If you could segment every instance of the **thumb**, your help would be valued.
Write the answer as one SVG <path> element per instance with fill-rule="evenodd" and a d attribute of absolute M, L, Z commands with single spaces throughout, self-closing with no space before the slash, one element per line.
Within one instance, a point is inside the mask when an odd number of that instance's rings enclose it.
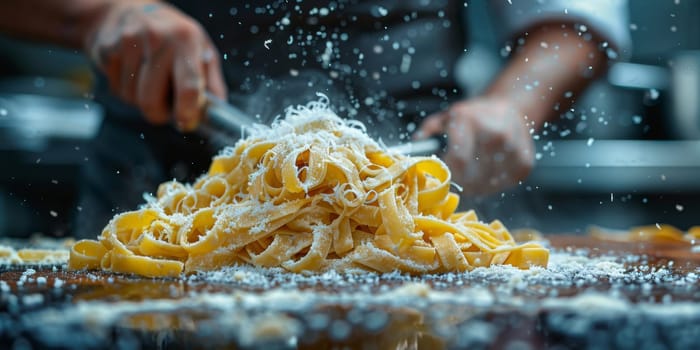
<path fill-rule="evenodd" d="M 430 136 L 440 134 L 444 132 L 445 127 L 444 127 L 449 117 L 447 113 L 441 112 L 432 115 L 426 118 L 417 131 L 413 136 L 414 139 L 421 139 L 426 138 Z"/>

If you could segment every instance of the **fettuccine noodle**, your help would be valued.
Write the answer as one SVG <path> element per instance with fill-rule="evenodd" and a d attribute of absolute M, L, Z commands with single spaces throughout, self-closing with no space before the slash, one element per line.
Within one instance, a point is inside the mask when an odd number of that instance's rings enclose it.
<path fill-rule="evenodd" d="M 459 271 L 495 264 L 506 264 L 525 269 L 531 266 L 547 266 L 548 250 L 535 243 L 516 244 L 509 232 L 499 221 L 483 224 L 472 211 L 456 212 L 459 196 L 450 192 L 450 170 L 436 157 L 409 157 L 388 152 L 369 137 L 360 123 L 341 119 L 328 108 L 326 98 L 305 105 L 289 109 L 284 119 L 277 120 L 271 128 L 256 125 L 250 136 L 223 150 L 213 161 L 208 172 L 191 185 L 173 181 L 162 184 L 156 194 L 140 209 L 117 215 L 111 220 L 97 240 L 80 240 L 71 249 L 69 266 L 74 269 L 97 269 L 155 277 L 209 270 L 236 264 L 249 264 L 267 267 L 281 267 L 292 272 L 362 269 L 383 272 L 398 270 L 411 273 Z"/>

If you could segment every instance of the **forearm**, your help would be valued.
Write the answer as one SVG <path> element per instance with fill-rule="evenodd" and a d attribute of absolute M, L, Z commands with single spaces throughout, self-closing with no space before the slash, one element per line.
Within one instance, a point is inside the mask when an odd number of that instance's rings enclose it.
<path fill-rule="evenodd" d="M 59 45 L 70 48 L 79 49 L 83 48 L 86 40 L 94 25 L 105 13 L 110 6 L 117 3 L 131 1 L 145 1 L 143 0 L 27 0 L 20 1 L 12 0 L 0 1 L 0 31 L 12 36 Z"/>
<path fill-rule="evenodd" d="M 552 118 L 570 107 L 580 92 L 596 77 L 603 73 L 606 67 L 607 56 L 597 48 L 599 41 L 594 38 L 586 41 L 570 23 L 563 28 L 561 23 L 552 23 L 532 29 L 524 38 L 524 44 L 516 49 L 507 66 L 487 90 L 487 95 L 507 98 L 517 106 L 520 111 L 524 113 L 536 129 L 547 120 Z"/>

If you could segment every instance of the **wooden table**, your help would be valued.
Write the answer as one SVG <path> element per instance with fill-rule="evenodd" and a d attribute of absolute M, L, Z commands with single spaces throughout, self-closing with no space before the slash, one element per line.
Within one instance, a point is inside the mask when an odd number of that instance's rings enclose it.
<path fill-rule="evenodd" d="M 679 279 L 697 273 L 700 263 L 700 252 L 694 252 L 690 244 L 682 242 L 614 242 L 583 236 L 559 235 L 546 237 L 558 250 L 575 252 L 584 249 L 590 257 L 615 256 L 633 270 L 646 265 L 650 271 L 667 270 L 668 279 L 644 281 L 639 276 L 626 282 L 602 279 L 573 284 L 549 284 L 545 281 L 517 286 L 518 281 L 481 281 L 468 277 L 410 280 L 385 277 L 368 288 L 360 282 L 353 284 L 273 282 L 269 285 L 211 281 L 199 279 L 150 279 L 99 272 L 74 272 L 51 266 L 33 266 L 35 273 L 27 275 L 27 266 L 5 266 L 0 269 L 0 280 L 4 282 L 0 296 L 0 344 L 26 343 L 36 346 L 60 348 L 151 347 L 174 348 L 365 348 L 531 348 L 643 348 L 655 346 L 662 348 L 686 348 L 700 345 L 700 289 L 697 282 L 678 283 Z M 320 296 L 316 303 L 305 304 L 314 293 Z M 306 306 L 295 308 L 294 299 Z M 262 303 L 254 303 L 255 296 L 260 296 Z M 632 254 L 638 259 L 624 259 Z"/>

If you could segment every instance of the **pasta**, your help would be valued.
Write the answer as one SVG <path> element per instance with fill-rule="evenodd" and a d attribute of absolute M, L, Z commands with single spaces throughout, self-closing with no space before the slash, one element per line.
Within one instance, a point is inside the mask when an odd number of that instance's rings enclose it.
<path fill-rule="evenodd" d="M 367 135 L 361 122 L 341 119 L 329 109 L 326 98 L 318 101 L 288 109 L 285 118 L 275 121 L 271 127 L 255 126 L 248 137 L 225 149 L 213 159 L 208 172 L 191 185 L 174 181 L 163 183 L 140 209 L 117 215 L 111 220 L 97 240 L 81 240 L 71 248 L 69 266 L 73 269 L 98 269 L 156 277 L 216 269 L 226 265 L 247 264 L 268 267 L 281 267 L 292 272 L 311 272 L 332 269 L 345 270 L 362 269 L 383 272 L 398 270 L 410 273 L 461 271 L 493 264 L 506 264 L 525 269 L 531 266 L 547 266 L 548 250 L 535 243 L 516 244 L 509 232 L 499 221 L 483 224 L 472 211 L 456 212 L 460 196 L 450 192 L 450 170 L 436 157 L 409 157 L 388 152 Z"/>
<path fill-rule="evenodd" d="M 633 227 L 628 230 L 614 230 L 593 226 L 589 228 L 589 234 L 593 237 L 601 240 L 623 242 L 641 242 L 664 243 L 674 243 L 695 245 L 700 237 L 700 226 L 695 226 L 691 227 L 685 232 L 669 224 L 658 224 L 652 225 Z"/>
<path fill-rule="evenodd" d="M 65 249 L 42 249 L 30 248 L 16 249 L 10 246 L 0 245 L 0 265 L 16 265 L 39 264 L 63 264 L 68 260 L 69 252 Z"/>

